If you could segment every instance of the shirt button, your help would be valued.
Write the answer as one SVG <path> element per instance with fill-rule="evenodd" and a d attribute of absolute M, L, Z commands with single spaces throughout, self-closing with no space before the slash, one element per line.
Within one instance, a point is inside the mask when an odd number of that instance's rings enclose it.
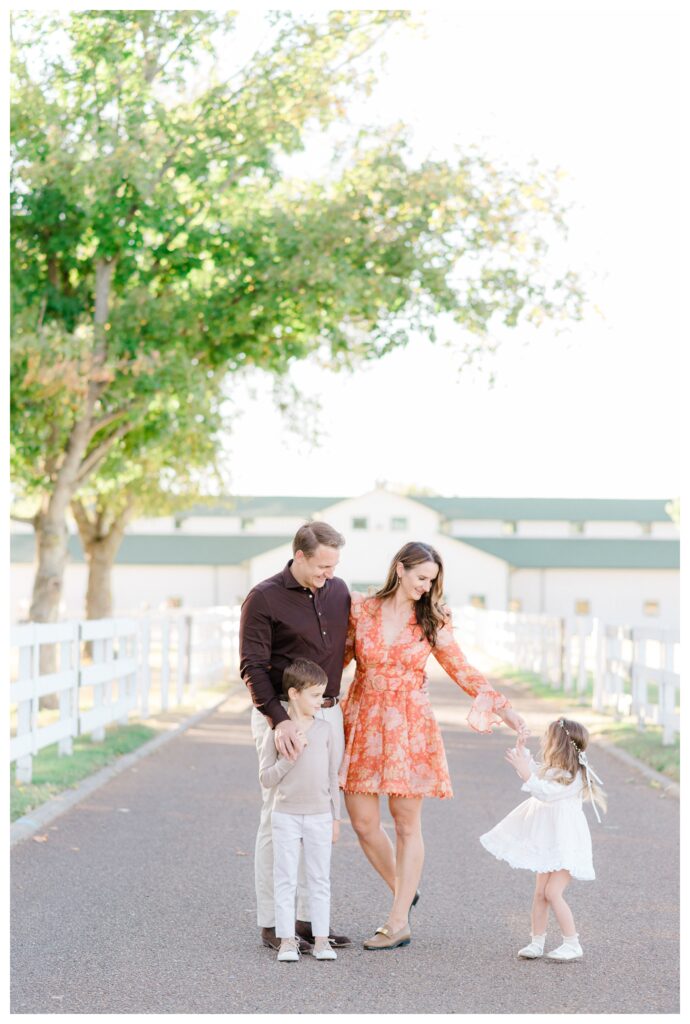
<path fill-rule="evenodd" d="M 326 631 L 323 631 L 323 635 L 326 636 Z"/>

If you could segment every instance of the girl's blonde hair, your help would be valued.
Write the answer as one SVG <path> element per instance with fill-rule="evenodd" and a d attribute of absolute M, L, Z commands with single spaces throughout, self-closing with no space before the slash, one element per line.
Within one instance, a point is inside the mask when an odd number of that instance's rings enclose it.
<path fill-rule="evenodd" d="M 562 718 L 550 723 L 541 742 L 541 753 L 542 767 L 539 773 L 542 778 L 548 769 L 555 769 L 556 773 L 549 776 L 552 780 L 568 786 L 580 771 L 584 788 L 583 799 L 592 800 L 605 812 L 607 805 L 606 794 L 594 779 L 591 779 L 591 795 L 587 780 L 585 766 L 579 762 L 579 754 L 585 751 L 589 742 L 589 732 L 583 725 L 572 720 Z"/>

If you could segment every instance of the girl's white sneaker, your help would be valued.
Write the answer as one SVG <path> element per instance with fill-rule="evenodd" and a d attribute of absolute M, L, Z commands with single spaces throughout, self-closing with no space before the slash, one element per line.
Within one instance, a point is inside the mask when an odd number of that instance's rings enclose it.
<path fill-rule="evenodd" d="M 318 960 L 333 960 L 337 959 L 337 953 L 328 945 L 324 947 L 314 947 L 313 953 L 313 957 Z"/>
<path fill-rule="evenodd" d="M 517 956 L 530 959 L 542 957 L 544 953 L 543 945 L 533 941 L 519 951 Z"/>
<path fill-rule="evenodd" d="M 300 956 L 299 947 L 299 943 L 296 938 L 292 939 L 289 938 L 281 940 L 281 944 L 277 956 L 277 960 L 281 962 L 294 962 L 299 960 Z"/>
<path fill-rule="evenodd" d="M 567 961 L 583 957 L 583 951 L 576 936 L 575 940 L 566 941 L 560 946 L 554 950 L 546 954 L 548 959 L 563 961 Z"/>

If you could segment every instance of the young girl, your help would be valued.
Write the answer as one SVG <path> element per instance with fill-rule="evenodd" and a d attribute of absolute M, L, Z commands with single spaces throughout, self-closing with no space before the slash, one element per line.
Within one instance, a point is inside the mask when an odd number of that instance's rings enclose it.
<path fill-rule="evenodd" d="M 522 789 L 532 795 L 479 839 L 483 846 L 498 859 L 506 860 L 512 867 L 536 871 L 536 883 L 531 916 L 531 942 L 519 951 L 519 957 L 531 959 L 543 956 L 549 906 L 554 911 L 564 942 L 546 956 L 554 960 L 580 959 L 582 952 L 572 913 L 562 894 L 572 878 L 591 880 L 595 877 L 592 860 L 591 837 L 582 806 L 583 798 L 591 801 L 598 821 L 597 802 L 606 810 L 605 795 L 596 783 L 601 781 L 589 765 L 585 751 L 589 738 L 588 729 L 576 722 L 562 718 L 549 725 L 541 742 L 542 764 L 537 764 L 519 739 L 515 748 L 507 751 L 506 758 L 523 781 Z"/>

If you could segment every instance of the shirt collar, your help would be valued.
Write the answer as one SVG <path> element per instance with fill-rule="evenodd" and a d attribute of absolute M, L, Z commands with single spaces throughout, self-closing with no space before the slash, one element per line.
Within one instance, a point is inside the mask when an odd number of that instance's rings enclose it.
<path fill-rule="evenodd" d="M 294 559 L 290 559 L 282 572 L 282 579 L 285 587 L 290 589 L 309 590 L 301 585 L 296 579 L 290 570 L 291 565 L 293 564 Z M 325 592 L 329 585 L 330 580 L 326 580 L 324 585 L 319 592 Z"/>
<path fill-rule="evenodd" d="M 290 568 L 293 563 L 294 559 L 290 559 L 283 570 L 282 577 L 284 586 L 291 589 L 304 589 L 291 572 Z"/>

